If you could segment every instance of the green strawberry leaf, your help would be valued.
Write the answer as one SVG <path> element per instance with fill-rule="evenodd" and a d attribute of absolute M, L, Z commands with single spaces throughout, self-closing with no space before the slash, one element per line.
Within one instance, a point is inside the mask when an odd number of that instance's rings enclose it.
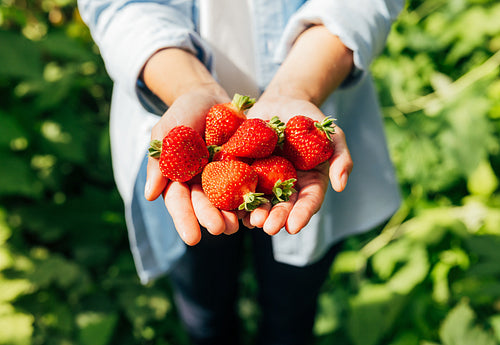
<path fill-rule="evenodd" d="M 273 191 L 274 196 L 272 200 L 272 204 L 274 205 L 280 202 L 284 202 L 289 200 L 291 195 L 297 191 L 293 188 L 296 181 L 295 177 L 287 180 L 282 182 L 281 180 L 276 181 L 272 191 Z"/>
<path fill-rule="evenodd" d="M 239 111 L 244 111 L 249 109 L 255 104 L 256 100 L 255 98 L 249 98 L 251 97 L 241 95 L 236 93 L 233 97 L 232 102 L 232 103 L 236 108 Z"/>
<path fill-rule="evenodd" d="M 328 116 L 321 122 L 316 122 L 314 123 L 315 127 L 324 132 L 329 140 L 332 141 L 332 137 L 331 137 L 335 132 L 335 130 L 334 119 Z"/>
<path fill-rule="evenodd" d="M 155 158 L 159 158 L 161 154 L 162 148 L 162 141 L 158 140 L 153 140 L 150 142 L 150 146 L 148 150 L 148 155 L 151 157 Z"/>
<path fill-rule="evenodd" d="M 269 125 L 274 129 L 278 136 L 278 140 L 277 145 L 279 145 L 283 143 L 285 134 L 284 134 L 286 126 L 277 116 L 273 116 L 269 122 Z"/>
<path fill-rule="evenodd" d="M 240 206 L 239 204 L 238 210 L 241 210 L 252 211 L 259 207 L 261 205 L 270 201 L 264 197 L 263 198 L 264 193 L 253 193 L 251 192 L 244 195 L 244 201 Z"/>

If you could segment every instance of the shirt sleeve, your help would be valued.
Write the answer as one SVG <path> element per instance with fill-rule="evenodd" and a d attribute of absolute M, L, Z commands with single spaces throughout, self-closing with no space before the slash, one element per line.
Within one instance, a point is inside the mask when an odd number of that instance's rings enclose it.
<path fill-rule="evenodd" d="M 282 62 L 288 53 L 297 37 L 310 26 L 322 24 L 333 34 L 339 37 L 344 44 L 353 51 L 354 69 L 348 79 L 344 82 L 344 86 L 350 84 L 363 77 L 374 58 L 382 52 L 392 24 L 404 7 L 405 0 L 310 0 L 305 3 L 288 21 L 276 52 L 275 58 L 277 62 Z"/>
<path fill-rule="evenodd" d="M 213 70 L 213 58 L 209 49 L 196 32 L 195 27 L 192 1 L 136 1 L 114 0 L 78 0 L 78 7 L 83 20 L 88 26 L 95 42 L 99 48 L 108 73 L 115 83 L 122 85 L 131 96 L 138 97 L 137 84 L 138 78 L 144 65 L 153 54 L 160 49 L 170 47 L 177 47 L 192 52 L 209 70 Z"/>

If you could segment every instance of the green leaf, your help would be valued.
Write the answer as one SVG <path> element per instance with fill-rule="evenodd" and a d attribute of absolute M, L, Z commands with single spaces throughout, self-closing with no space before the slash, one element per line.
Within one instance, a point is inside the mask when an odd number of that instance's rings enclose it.
<path fill-rule="evenodd" d="M 7 148 L 11 145 L 11 141 L 17 138 L 26 138 L 27 134 L 18 121 L 8 114 L 0 110 L 0 146 Z"/>
<path fill-rule="evenodd" d="M 489 259 L 495 261 L 500 262 L 500 237 L 493 235 L 485 235 L 481 236 L 471 236 L 466 239 L 466 245 L 469 251 L 476 254 L 484 259 Z"/>
<path fill-rule="evenodd" d="M 325 293 L 320 295 L 318 302 L 318 312 L 317 316 L 315 320 L 314 329 L 314 334 L 318 336 L 323 335 L 334 332 L 336 330 L 342 325 L 342 308 L 338 300 L 339 296 L 332 293 Z"/>
<path fill-rule="evenodd" d="M 490 106 L 489 102 L 478 96 L 475 89 L 461 94 L 462 98 L 446 109 L 443 115 L 448 119 L 450 126 L 439 133 L 438 140 L 442 149 L 444 158 L 453 162 L 452 168 L 458 172 L 463 176 L 467 176 L 476 170 L 480 162 L 486 158 L 494 140 L 491 125 L 487 118 L 487 113 Z"/>
<path fill-rule="evenodd" d="M 366 265 L 367 258 L 359 251 L 341 251 L 337 256 L 333 264 L 332 269 L 332 273 L 335 274 L 352 273 L 357 272 L 363 269 Z"/>
<path fill-rule="evenodd" d="M 475 345 L 479 344 L 484 345 L 497 345 L 496 341 L 493 335 L 485 330 L 480 326 L 475 323 L 476 316 L 466 300 L 462 300 L 449 312 L 441 326 L 439 332 L 440 338 L 444 345 Z"/>
<path fill-rule="evenodd" d="M 351 307 L 347 322 L 348 332 L 350 338 L 355 345 L 377 345 L 384 335 L 388 332 L 405 305 L 406 301 L 406 297 L 393 293 L 389 287 L 385 285 L 373 284 L 365 284 L 361 289 L 358 294 L 351 299 L 350 304 Z"/>
<path fill-rule="evenodd" d="M 409 331 L 404 331 L 403 333 L 399 335 L 389 344 L 387 345 L 425 345 L 420 342 L 420 341 L 418 333 Z"/>
<path fill-rule="evenodd" d="M 427 252 L 423 246 L 416 245 L 411 248 L 412 255 L 410 257 L 406 262 L 391 278 L 388 282 L 388 286 L 395 292 L 402 294 L 408 294 L 419 284 L 426 278 L 430 266 L 428 261 Z"/>
<path fill-rule="evenodd" d="M 96 60 L 96 55 L 86 46 L 74 39 L 61 32 L 55 32 L 50 35 L 47 35 L 39 44 L 42 50 L 53 58 L 57 58 L 66 61 L 74 60 L 77 61 L 81 61 Z"/>
<path fill-rule="evenodd" d="M 433 282 L 432 296 L 434 301 L 444 304 L 448 302 L 451 294 L 449 288 L 449 280 L 448 276 L 451 269 L 457 266 L 465 270 L 469 267 L 469 258 L 463 250 L 459 248 L 455 248 L 453 249 L 441 252 L 439 256 L 440 259 L 434 266 L 431 273 L 431 277 Z"/>
<path fill-rule="evenodd" d="M 482 160 L 478 165 L 476 169 L 470 174 L 467 183 L 467 187 L 471 194 L 489 196 L 497 189 L 498 185 L 498 179 L 495 174 L 488 160 Z"/>
<path fill-rule="evenodd" d="M 0 344 L 11 345 L 28 345 L 32 344 L 33 325 L 34 319 L 32 315 L 18 312 L 11 305 L 0 304 Z"/>
<path fill-rule="evenodd" d="M 489 323 L 490 323 L 494 332 L 496 338 L 499 343 L 500 343 L 500 314 L 496 314 L 489 319 Z"/>
<path fill-rule="evenodd" d="M 171 302 L 163 292 L 159 290 L 150 288 L 146 292 L 136 286 L 129 286 L 118 295 L 118 300 L 121 306 L 124 310 L 127 317 L 135 329 L 139 331 L 145 328 L 150 321 L 164 319 L 168 312 L 171 310 L 172 306 Z"/>
<path fill-rule="evenodd" d="M 0 161 L 3 162 L 0 171 L 0 196 L 5 195 L 15 195 L 33 197 L 37 197 L 41 190 L 41 186 L 37 181 L 36 177 L 30 166 L 30 162 L 24 159 L 19 156 L 7 151 L 0 150 Z"/>
<path fill-rule="evenodd" d="M 41 55 L 37 46 L 33 42 L 28 40 L 19 34 L 6 31 L 0 31 L 0 54 L 0 76 L 11 78 L 39 78 L 42 73 Z"/>
<path fill-rule="evenodd" d="M 382 249 L 373 256 L 372 261 L 372 265 L 375 272 L 383 279 L 388 281 L 388 285 L 393 291 L 404 295 L 409 293 L 413 288 L 424 280 L 429 270 L 429 264 L 425 247 L 419 244 L 414 244 L 405 239 L 393 242 Z M 395 270 L 396 266 L 399 269 Z"/>
<path fill-rule="evenodd" d="M 57 254 L 50 255 L 44 248 L 36 248 L 32 251 L 32 255 L 35 260 L 35 270 L 29 274 L 28 277 L 33 284 L 40 288 L 46 288 L 50 286 L 50 284 L 55 284 L 61 288 L 66 289 L 71 287 L 77 292 L 76 285 L 80 288 L 86 288 L 86 284 L 87 274 L 83 268 L 76 263 L 68 260 Z"/>
<path fill-rule="evenodd" d="M 78 338 L 81 345 L 104 345 L 109 344 L 117 323 L 118 317 L 117 313 L 84 312 L 77 315 L 76 320 L 79 329 Z"/>
<path fill-rule="evenodd" d="M 20 296 L 27 293 L 31 291 L 33 287 L 33 285 L 29 280 L 25 279 L 7 279 L 0 275 L 0 304 L 4 302 L 9 302 L 13 301 Z"/>
<path fill-rule="evenodd" d="M 5 244 L 7 240 L 11 237 L 12 233 L 12 230 L 7 222 L 7 213 L 5 209 L 1 207 L 0 208 L 0 246 Z"/>

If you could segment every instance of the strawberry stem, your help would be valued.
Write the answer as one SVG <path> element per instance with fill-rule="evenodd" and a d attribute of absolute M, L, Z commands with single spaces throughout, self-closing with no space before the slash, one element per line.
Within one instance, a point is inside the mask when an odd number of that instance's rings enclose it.
<path fill-rule="evenodd" d="M 281 144 L 284 140 L 284 133 L 286 126 L 277 116 L 273 116 L 268 123 L 274 129 L 278 136 L 278 140 L 277 145 Z"/>
<path fill-rule="evenodd" d="M 274 195 L 273 199 L 272 200 L 272 204 L 274 205 L 280 202 L 284 202 L 289 200 L 291 195 L 297 191 L 294 189 L 294 185 L 296 181 L 295 177 L 287 180 L 282 182 L 281 180 L 276 181 L 276 182 L 272 190 Z"/>
<path fill-rule="evenodd" d="M 329 140 L 331 141 L 333 140 L 331 136 L 335 133 L 335 130 L 334 119 L 328 116 L 321 122 L 316 122 L 314 123 L 315 127 L 324 132 Z"/>
<path fill-rule="evenodd" d="M 255 210 L 256 208 L 265 203 L 269 202 L 269 200 L 264 197 L 263 198 L 264 193 L 257 193 L 249 192 L 243 196 L 244 201 L 240 206 L 239 204 L 238 210 L 242 210 L 251 211 Z"/>
<path fill-rule="evenodd" d="M 212 161 L 214 156 L 217 152 L 221 151 L 222 147 L 217 145 L 209 145 L 207 147 L 209 154 L 209 161 Z"/>
<path fill-rule="evenodd" d="M 161 154 L 162 148 L 162 141 L 158 140 L 153 140 L 150 142 L 150 146 L 148 150 L 148 155 L 151 157 L 155 158 L 159 158 Z"/>
<path fill-rule="evenodd" d="M 235 106 L 238 111 L 244 111 L 249 109 L 255 104 L 256 100 L 255 98 L 249 98 L 251 97 L 241 95 L 236 93 L 234 95 L 231 103 Z"/>

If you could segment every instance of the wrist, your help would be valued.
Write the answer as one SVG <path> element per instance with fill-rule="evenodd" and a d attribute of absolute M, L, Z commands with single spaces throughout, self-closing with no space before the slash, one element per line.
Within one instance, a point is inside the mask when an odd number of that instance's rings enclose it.
<path fill-rule="evenodd" d="M 266 89 L 262 95 L 261 94 L 260 100 L 264 100 L 269 101 L 279 99 L 292 99 L 310 102 L 316 104 L 314 97 L 311 93 L 303 89 L 301 85 L 297 85 L 294 81 L 290 80 L 283 83 L 271 83 Z"/>
<path fill-rule="evenodd" d="M 317 106 L 321 105 L 326 99 L 343 81 L 349 74 L 353 67 L 353 52 L 343 44 L 339 37 L 331 34 L 329 30 L 320 24 L 305 30 L 297 39 L 267 89 L 270 95 L 284 96 L 308 101 Z"/>
<path fill-rule="evenodd" d="M 176 48 L 167 48 L 158 51 L 152 55 L 145 65 L 141 74 L 141 77 L 148 88 L 169 106 L 178 98 L 182 95 L 191 92 L 205 91 L 217 96 L 224 97 L 225 92 L 219 84 L 215 80 L 205 66 L 190 52 Z"/>

